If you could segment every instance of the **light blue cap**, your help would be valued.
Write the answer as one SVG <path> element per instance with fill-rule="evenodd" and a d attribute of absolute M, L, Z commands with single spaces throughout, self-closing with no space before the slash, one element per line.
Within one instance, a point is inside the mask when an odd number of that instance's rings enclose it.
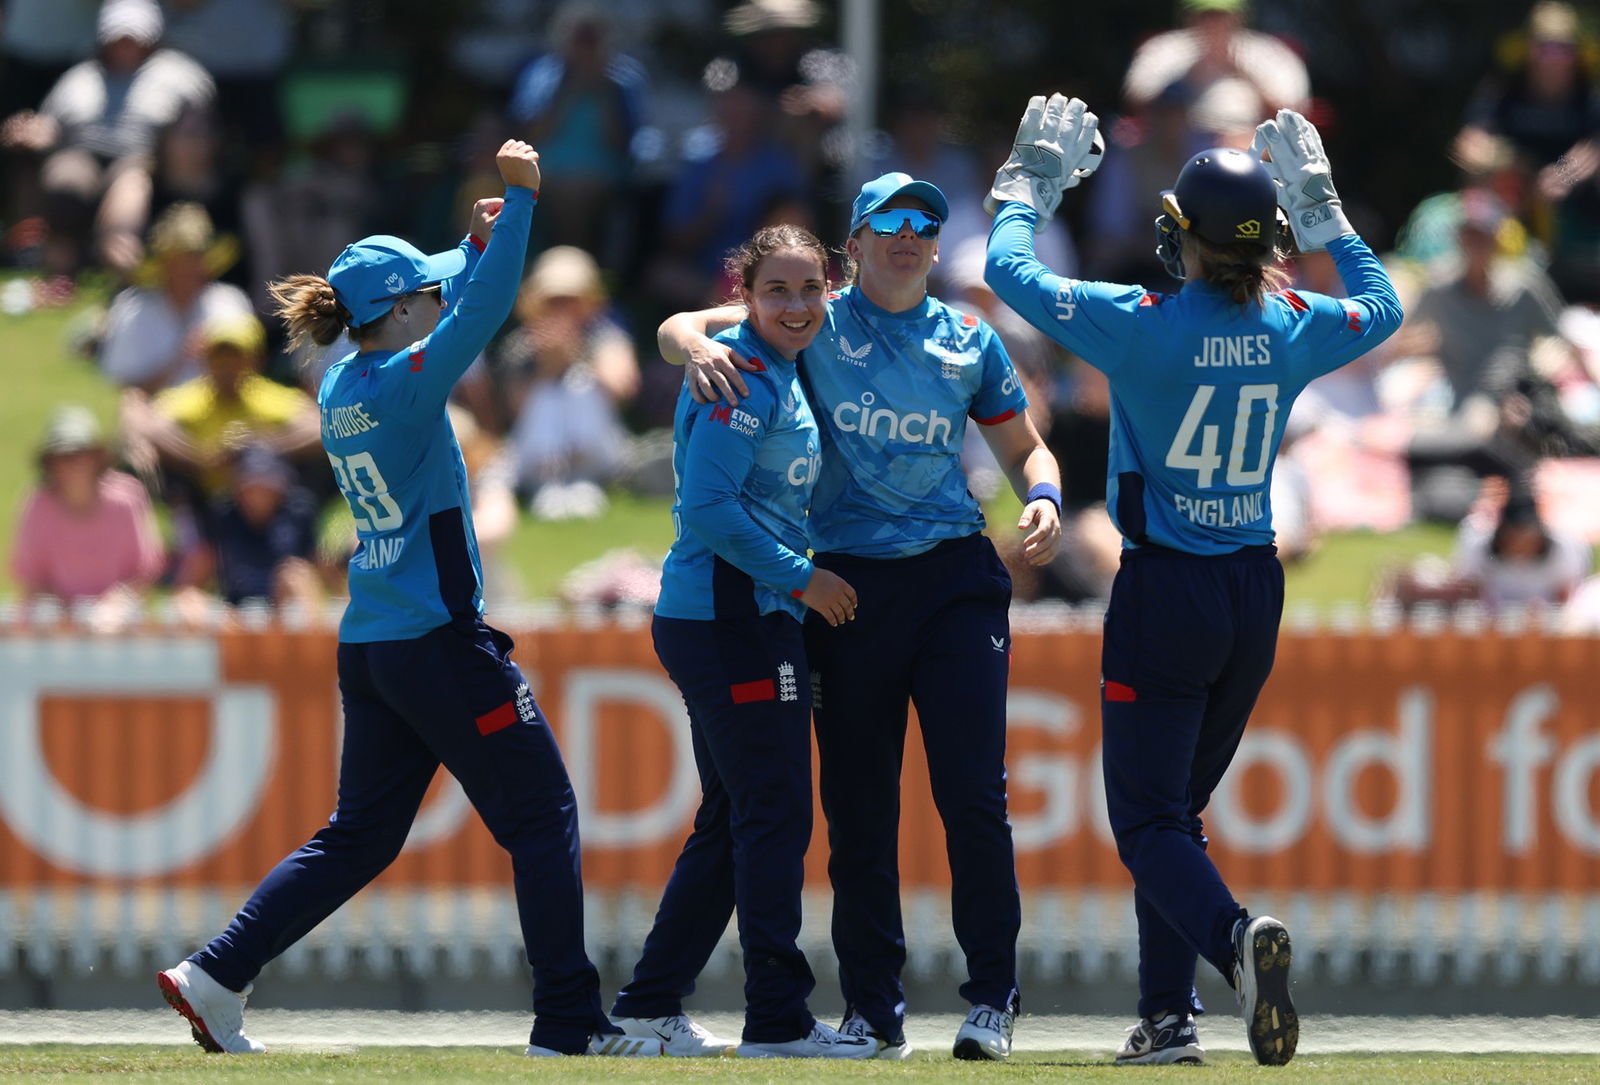
<path fill-rule="evenodd" d="M 921 200 L 943 221 L 949 218 L 948 201 L 939 188 L 929 182 L 917 180 L 903 172 L 889 172 L 864 184 L 852 206 L 850 233 L 854 234 L 871 214 L 898 195 L 905 194 Z"/>
<path fill-rule="evenodd" d="M 347 246 L 330 266 L 328 278 L 340 303 L 352 314 L 352 326 L 361 327 L 385 315 L 398 297 L 450 278 L 465 270 L 466 256 L 459 248 L 432 255 L 425 254 L 403 239 L 389 235 L 372 235 Z"/>

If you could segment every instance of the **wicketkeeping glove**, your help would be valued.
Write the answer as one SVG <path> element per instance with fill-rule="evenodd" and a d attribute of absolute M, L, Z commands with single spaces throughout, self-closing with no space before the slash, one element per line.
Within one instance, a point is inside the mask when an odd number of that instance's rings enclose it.
<path fill-rule="evenodd" d="M 1252 145 L 1254 153 L 1268 152 L 1271 159 L 1263 164 L 1278 186 L 1277 195 L 1301 252 L 1324 250 L 1328 242 L 1337 237 L 1355 233 L 1343 211 L 1341 202 L 1331 180 L 1331 167 L 1317 129 L 1298 112 L 1286 109 L 1258 126 Z"/>
<path fill-rule="evenodd" d="M 1063 190 L 1075 186 L 1098 167 L 1103 157 L 1104 142 L 1098 131 L 1098 119 L 1080 99 L 1057 95 L 1032 97 L 1019 125 L 1011 155 L 997 172 L 994 184 L 984 203 L 985 210 L 994 215 L 1003 201 L 1019 201 L 1031 207 L 1040 215 L 1035 230 L 1042 230 L 1058 208 Z"/>

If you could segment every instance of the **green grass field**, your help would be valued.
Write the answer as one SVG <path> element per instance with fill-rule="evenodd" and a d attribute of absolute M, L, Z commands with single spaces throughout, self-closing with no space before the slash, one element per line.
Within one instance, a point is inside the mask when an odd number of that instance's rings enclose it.
<path fill-rule="evenodd" d="M 88 321 L 103 295 L 89 288 L 72 307 L 0 317 L 0 366 L 4 367 L 6 395 L 0 398 L 0 540 L 10 540 L 23 494 L 35 478 L 34 451 L 52 407 L 67 401 L 90 404 L 109 427 L 116 418 L 116 393 L 87 359 L 72 355 L 68 344 L 73 331 Z M 506 557 L 528 598 L 553 598 L 563 578 L 575 567 L 617 547 L 634 547 L 654 561 L 664 554 L 672 536 L 667 499 L 616 494 L 605 516 L 595 521 L 539 522 L 525 515 L 507 547 Z M 1327 537 L 1318 553 L 1288 570 L 1288 600 L 1320 606 L 1366 601 L 1377 571 L 1423 552 L 1448 553 L 1453 540 L 1450 529 L 1417 525 L 1392 534 L 1354 533 Z M 989 511 L 1001 523 L 1014 522 L 1016 500 L 1008 494 Z M 16 593 L 7 562 L 0 570 L 0 598 Z"/>
<path fill-rule="evenodd" d="M 1224 1053 L 1212 1057 L 1208 1067 L 1118 1067 L 1080 1051 L 1018 1052 L 1006 1065 L 962 1062 L 943 1056 L 919 1055 L 900 1063 L 824 1064 L 814 1060 L 530 1060 L 507 1048 L 373 1048 L 232 1058 L 207 1056 L 198 1051 L 148 1045 L 108 1046 L 41 1045 L 0 1048 L 0 1076 L 18 1074 L 42 1081 L 90 1081 L 108 1074 L 133 1075 L 134 1080 L 180 1083 L 249 1082 L 503 1082 L 507 1077 L 570 1082 L 782 1082 L 859 1081 L 931 1083 L 993 1081 L 1018 1082 L 1127 1083 L 1131 1077 L 1171 1081 L 1293 1081 L 1300 1085 L 1420 1085 L 1437 1082 L 1536 1085 L 1590 1083 L 1600 1079 L 1600 1058 L 1589 1056 L 1394 1054 L 1342 1054 L 1296 1058 L 1288 1068 L 1258 1067 L 1244 1054 Z"/>

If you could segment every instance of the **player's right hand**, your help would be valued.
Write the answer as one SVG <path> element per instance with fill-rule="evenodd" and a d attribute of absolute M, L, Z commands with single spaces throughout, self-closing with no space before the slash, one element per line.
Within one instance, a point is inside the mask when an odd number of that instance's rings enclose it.
<path fill-rule="evenodd" d="M 818 613 L 834 627 L 854 619 L 858 602 L 855 590 L 844 580 L 828 570 L 817 567 L 800 597 L 801 601 Z"/>
<path fill-rule="evenodd" d="M 496 156 L 496 163 L 502 179 L 507 186 L 525 187 L 537 191 L 540 186 L 541 177 L 539 165 L 539 154 L 529 143 L 510 138 L 501 146 Z"/>
<path fill-rule="evenodd" d="M 987 212 L 996 213 L 1000 204 L 1009 201 L 1023 202 L 1039 213 L 1036 230 L 1041 230 L 1055 213 L 1064 190 L 1075 186 L 1098 167 L 1103 157 L 1104 141 L 1098 130 L 1098 119 L 1080 98 L 1069 98 L 1058 93 L 1047 97 L 1033 96 L 1019 124 L 1010 156 L 998 171 L 993 185 L 983 204 Z"/>
<path fill-rule="evenodd" d="M 741 399 L 749 395 L 748 387 L 740 371 L 759 371 L 759 364 L 736 353 L 725 343 L 704 336 L 700 337 L 686 345 L 687 357 L 685 378 L 688 382 L 692 397 L 699 403 L 725 402 L 730 406 L 737 406 Z"/>

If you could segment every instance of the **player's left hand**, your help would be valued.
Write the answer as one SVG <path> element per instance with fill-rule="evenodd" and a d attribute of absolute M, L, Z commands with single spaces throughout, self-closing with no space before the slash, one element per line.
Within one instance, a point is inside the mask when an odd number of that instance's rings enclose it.
<path fill-rule="evenodd" d="M 1047 498 L 1040 498 L 1026 504 L 1017 525 L 1018 529 L 1028 533 L 1024 539 L 1022 551 L 1024 559 L 1031 565 L 1040 566 L 1049 564 L 1055 557 L 1060 545 L 1062 530 L 1060 515 L 1053 501 Z"/>
<path fill-rule="evenodd" d="M 471 234 L 481 245 L 488 244 L 494 223 L 503 209 L 504 200 L 501 196 L 477 200 L 473 208 Z"/>

